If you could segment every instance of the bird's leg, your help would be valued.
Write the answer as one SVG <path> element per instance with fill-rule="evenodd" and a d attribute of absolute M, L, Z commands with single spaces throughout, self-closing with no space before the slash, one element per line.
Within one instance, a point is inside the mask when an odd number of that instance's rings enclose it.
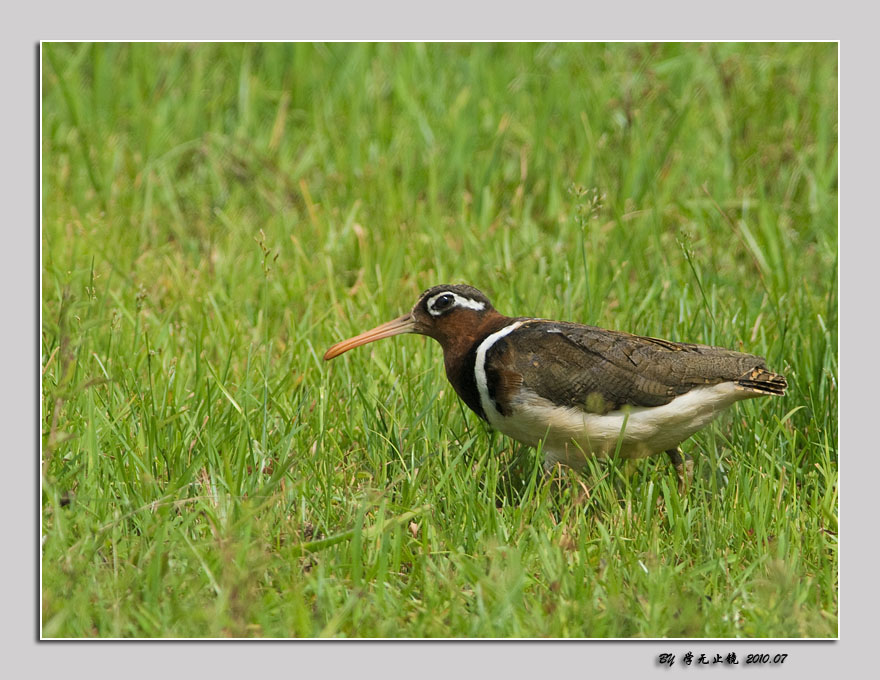
<path fill-rule="evenodd" d="M 692 457 L 686 453 L 682 454 L 679 448 L 675 447 L 666 451 L 666 452 L 675 468 L 679 482 L 678 486 L 680 493 L 685 493 L 688 486 L 693 480 L 693 467 L 694 465 Z"/>
<path fill-rule="evenodd" d="M 581 472 L 586 466 L 586 461 L 583 455 L 574 455 L 569 448 L 549 448 L 545 446 L 543 450 L 544 459 L 543 464 L 544 476 L 552 481 L 556 496 L 562 497 L 565 490 L 571 488 L 574 497 L 578 494 L 572 484 L 573 480 L 580 480 L 580 475 L 570 475 L 568 471 Z M 581 480 L 577 482 L 581 487 L 586 488 Z"/>

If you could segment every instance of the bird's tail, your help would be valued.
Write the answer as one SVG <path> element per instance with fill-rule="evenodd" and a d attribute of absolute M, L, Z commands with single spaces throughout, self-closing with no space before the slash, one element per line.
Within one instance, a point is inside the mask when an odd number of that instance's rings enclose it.
<path fill-rule="evenodd" d="M 762 394 L 775 395 L 783 396 L 787 387 L 787 382 L 784 376 L 773 372 L 763 367 L 756 367 L 735 381 L 737 385 L 746 390 Z"/>

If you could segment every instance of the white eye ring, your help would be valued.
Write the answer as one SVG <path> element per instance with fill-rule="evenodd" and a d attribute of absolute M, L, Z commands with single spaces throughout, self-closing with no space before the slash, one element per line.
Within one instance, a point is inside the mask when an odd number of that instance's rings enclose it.
<path fill-rule="evenodd" d="M 471 309 L 478 311 L 485 309 L 485 303 L 461 296 L 451 291 L 443 291 L 431 297 L 427 302 L 426 306 L 428 311 L 432 316 L 437 317 L 444 313 L 453 307 L 459 307 Z M 435 305 L 438 300 L 445 296 L 451 296 L 453 300 L 452 304 L 441 309 L 436 309 Z"/>

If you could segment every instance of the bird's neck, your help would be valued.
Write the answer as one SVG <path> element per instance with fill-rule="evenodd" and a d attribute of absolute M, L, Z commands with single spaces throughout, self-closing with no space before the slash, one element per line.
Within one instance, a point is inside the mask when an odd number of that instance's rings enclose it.
<path fill-rule="evenodd" d="M 515 321 L 515 319 L 496 313 L 486 319 L 477 327 L 476 332 L 462 333 L 445 337 L 441 343 L 444 354 L 444 361 L 447 377 L 458 395 L 468 407 L 485 420 L 486 416 L 481 405 L 474 372 L 477 349 L 488 336 Z"/>

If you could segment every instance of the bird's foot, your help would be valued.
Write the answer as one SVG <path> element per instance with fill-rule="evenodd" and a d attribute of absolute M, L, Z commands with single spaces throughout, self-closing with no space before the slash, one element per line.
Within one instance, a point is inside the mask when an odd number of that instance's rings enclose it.
<path fill-rule="evenodd" d="M 686 453 L 683 454 L 677 447 L 666 451 L 676 471 L 678 478 L 678 490 L 683 496 L 693 481 L 694 467 L 693 457 Z"/>

